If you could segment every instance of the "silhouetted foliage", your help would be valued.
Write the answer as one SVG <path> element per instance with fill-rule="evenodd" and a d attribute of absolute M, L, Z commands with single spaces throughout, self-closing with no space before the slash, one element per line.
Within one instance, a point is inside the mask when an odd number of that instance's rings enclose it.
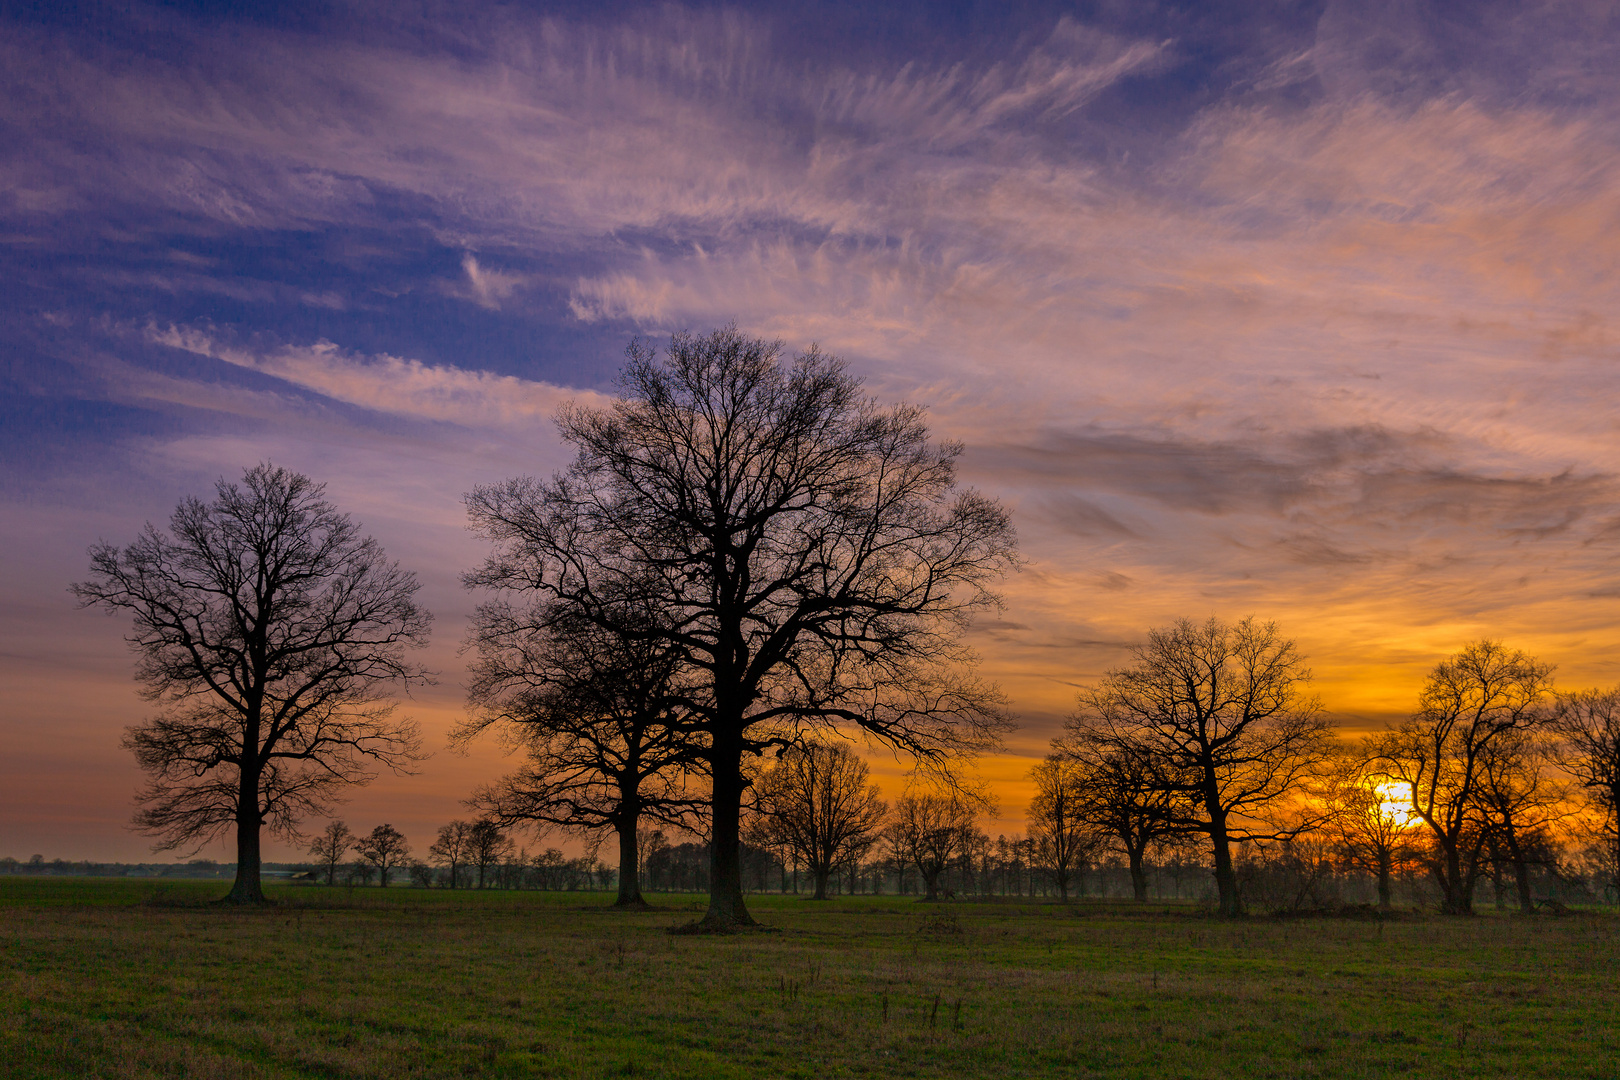
<path fill-rule="evenodd" d="M 1087 816 L 1084 790 L 1085 770 L 1080 763 L 1060 755 L 1052 755 L 1031 769 L 1030 777 L 1036 784 L 1036 794 L 1028 809 L 1029 836 L 1034 856 L 1052 876 L 1061 898 L 1068 899 L 1071 881 L 1076 869 L 1082 869 L 1101 845 L 1104 835 Z"/>
<path fill-rule="evenodd" d="M 1596 833 L 1599 846 L 1604 855 L 1607 884 L 1620 894 L 1620 686 L 1605 690 L 1594 689 L 1560 695 L 1552 723 L 1553 729 L 1563 742 L 1562 762 L 1585 793 L 1597 815 Z"/>

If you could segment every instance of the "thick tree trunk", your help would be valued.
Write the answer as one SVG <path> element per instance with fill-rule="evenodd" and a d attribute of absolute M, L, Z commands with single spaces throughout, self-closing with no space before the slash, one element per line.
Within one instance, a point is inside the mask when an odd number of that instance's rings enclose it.
<path fill-rule="evenodd" d="M 380 887 L 386 888 L 389 884 L 390 871 L 391 867 L 385 862 L 379 865 Z"/>
<path fill-rule="evenodd" d="M 815 885 L 813 900 L 827 900 L 827 890 L 830 877 L 830 867 L 821 866 L 813 868 L 813 873 Z"/>
<path fill-rule="evenodd" d="M 1133 901 L 1144 904 L 1148 898 L 1148 884 L 1143 862 L 1143 850 L 1132 848 L 1128 850 L 1129 870 L 1133 893 Z"/>
<path fill-rule="evenodd" d="M 1444 870 L 1441 882 L 1443 891 L 1442 912 L 1446 914 L 1467 915 L 1473 914 L 1472 899 L 1472 881 L 1464 882 L 1460 856 L 1456 842 L 1444 843 Z"/>
<path fill-rule="evenodd" d="M 259 812 L 259 790 L 257 774 L 243 768 L 240 776 L 237 809 L 237 859 L 235 879 L 231 890 L 221 902 L 229 904 L 248 905 L 259 905 L 271 903 L 262 891 L 260 834 L 262 825 Z"/>
<path fill-rule="evenodd" d="M 639 886 L 639 864 L 637 846 L 638 822 L 634 816 L 627 819 L 621 819 L 617 826 L 620 852 L 618 889 L 614 908 L 647 908 Z"/>
<path fill-rule="evenodd" d="M 1218 897 L 1218 914 L 1224 917 L 1236 917 L 1244 914 L 1227 833 L 1221 825 L 1216 825 L 1212 830 L 1211 837 L 1215 866 L 1215 875 Z"/>
<path fill-rule="evenodd" d="M 1390 910 L 1392 905 L 1391 894 L 1391 858 L 1387 851 L 1379 854 L 1377 869 L 1377 888 L 1379 909 L 1386 911 Z"/>
<path fill-rule="evenodd" d="M 712 755 L 712 788 L 710 901 L 705 917 L 693 928 L 705 932 L 729 932 L 756 924 L 747 911 L 741 884 L 740 803 L 743 787 L 740 739 L 717 739 Z"/>
<path fill-rule="evenodd" d="M 920 873 L 924 880 L 925 892 L 924 901 L 936 901 L 938 897 L 938 886 L 940 870 L 930 874 L 920 867 Z"/>

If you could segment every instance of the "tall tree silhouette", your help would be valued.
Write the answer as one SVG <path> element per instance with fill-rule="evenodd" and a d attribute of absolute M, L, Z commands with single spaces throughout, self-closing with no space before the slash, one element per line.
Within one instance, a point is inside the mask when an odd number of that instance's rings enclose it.
<path fill-rule="evenodd" d="M 996 601 L 987 584 L 1014 563 L 1013 533 L 1004 508 L 955 482 L 959 445 L 930 442 L 921 409 L 874 406 L 839 361 L 813 350 L 784 364 L 780 346 L 725 329 L 704 336 L 674 335 L 663 358 L 643 343 L 632 344 L 619 401 L 604 410 L 570 407 L 559 417 L 562 437 L 579 451 L 572 467 L 548 481 L 521 479 L 475 491 L 467 500 L 474 525 L 497 549 L 469 582 L 497 589 L 536 590 L 615 630 L 627 594 L 665 616 L 648 634 L 679 652 L 686 674 L 680 702 L 697 724 L 710 781 L 711 899 L 700 928 L 720 931 L 752 923 L 742 895 L 739 829 L 745 757 L 795 741 L 804 726 L 847 722 L 900 749 L 932 762 L 988 747 L 1005 724 L 996 693 L 975 680 L 961 634 L 973 612 Z"/>
<path fill-rule="evenodd" d="M 431 616 L 416 604 L 417 579 L 386 558 L 379 545 L 325 499 L 323 486 L 302 475 L 263 463 L 246 471 L 241 485 L 220 480 L 211 503 L 188 497 L 173 513 L 168 534 L 151 525 L 126 549 L 102 541 L 90 549 L 91 578 L 71 587 L 83 604 L 134 615 L 129 644 L 138 656 L 137 676 L 146 698 L 162 707 L 157 717 L 128 728 L 124 742 L 151 779 L 140 794 L 136 825 L 160 838 L 156 849 L 196 848 L 235 828 L 238 870 L 228 902 L 265 903 L 260 877 L 260 829 L 294 840 L 302 817 L 327 813 L 345 787 L 370 781 L 377 765 L 402 772 L 418 755 L 416 724 L 396 717 L 386 690 L 427 680 L 426 671 L 406 659 L 406 651 L 426 644 Z"/>

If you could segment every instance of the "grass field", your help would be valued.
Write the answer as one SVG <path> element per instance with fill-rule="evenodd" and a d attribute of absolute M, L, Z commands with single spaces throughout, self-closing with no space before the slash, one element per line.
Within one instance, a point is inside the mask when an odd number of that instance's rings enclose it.
<path fill-rule="evenodd" d="M 0 878 L 0 1071 L 15 1077 L 669 1077 L 997 1076 L 1128 1077 L 1614 1077 L 1620 1069 L 1620 919 L 1605 913 L 1542 918 L 1410 916 L 1396 920 L 1220 921 L 1183 909 L 1004 903 L 921 905 L 911 898 L 750 899 L 768 930 L 715 939 L 666 933 L 701 909 L 700 897 L 658 897 L 665 910 L 625 915 L 605 910 L 603 894 L 281 888 L 275 910 L 242 912 L 204 906 L 222 884 Z"/>

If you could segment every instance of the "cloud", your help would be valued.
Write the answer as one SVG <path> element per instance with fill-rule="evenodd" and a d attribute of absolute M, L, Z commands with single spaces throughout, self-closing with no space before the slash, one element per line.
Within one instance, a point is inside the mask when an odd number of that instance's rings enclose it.
<path fill-rule="evenodd" d="M 148 328 L 147 336 L 152 342 L 269 375 L 337 401 L 398 416 L 470 426 L 527 427 L 547 423 L 560 406 L 572 400 L 587 405 L 601 404 L 604 399 L 596 393 L 480 371 L 472 371 L 386 355 L 355 357 L 327 340 L 308 346 L 285 346 L 261 352 L 223 342 L 211 333 L 191 327 Z"/>

